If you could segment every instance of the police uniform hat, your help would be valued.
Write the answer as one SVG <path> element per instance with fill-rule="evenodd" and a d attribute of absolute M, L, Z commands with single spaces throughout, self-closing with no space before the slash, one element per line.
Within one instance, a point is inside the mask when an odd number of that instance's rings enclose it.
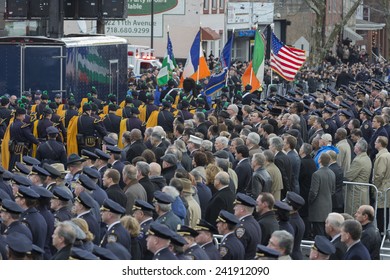
<path fill-rule="evenodd" d="M 0 212 L 7 212 L 12 213 L 19 214 L 24 212 L 24 209 L 21 207 L 15 202 L 9 199 L 4 199 L 1 201 Z"/>
<path fill-rule="evenodd" d="M 305 205 L 305 201 L 303 197 L 296 193 L 291 191 L 288 191 L 286 195 L 285 202 L 286 202 L 290 205 L 295 209 L 299 209 L 303 206 Z"/>
<path fill-rule="evenodd" d="M 49 98 L 48 94 L 46 92 L 45 94 L 45 90 L 41 97 L 42 100 L 48 100 Z"/>
<path fill-rule="evenodd" d="M 45 163 L 44 162 L 43 167 L 49 174 L 48 176 L 49 176 L 54 179 L 56 178 L 60 178 L 61 176 L 61 172 L 59 171 L 54 167 L 47 163 Z"/>
<path fill-rule="evenodd" d="M 49 134 L 59 134 L 59 130 L 55 127 L 53 126 L 48 127 L 46 129 L 46 133 Z"/>
<path fill-rule="evenodd" d="M 131 112 L 133 115 L 137 115 L 140 114 L 139 109 L 136 107 L 131 107 Z"/>
<path fill-rule="evenodd" d="M 72 247 L 71 252 L 69 258 L 69 260 L 98 260 L 99 258 L 92 253 L 88 251 L 76 247 Z"/>
<path fill-rule="evenodd" d="M 334 110 L 338 110 L 339 107 L 335 104 L 329 101 L 327 101 L 325 105 Z"/>
<path fill-rule="evenodd" d="M 356 102 L 358 100 L 352 96 L 348 94 L 346 97 L 347 97 L 347 99 L 353 102 Z"/>
<path fill-rule="evenodd" d="M 28 178 L 27 177 L 22 175 L 17 174 L 15 175 L 14 175 L 12 179 L 11 179 L 13 183 L 14 183 L 19 186 L 28 186 L 32 185 L 32 181 Z"/>
<path fill-rule="evenodd" d="M 174 234 L 175 233 L 166 226 L 166 225 L 155 222 L 153 222 L 152 224 L 151 222 L 149 229 L 147 233 L 148 235 L 152 235 L 163 239 L 169 240 Z"/>
<path fill-rule="evenodd" d="M 79 163 L 80 161 L 80 163 L 85 161 L 86 160 L 82 158 L 78 155 L 74 153 L 70 154 L 67 160 L 67 165 L 71 165 L 75 163 Z"/>
<path fill-rule="evenodd" d="M 335 245 L 331 243 L 325 236 L 317 235 L 315 237 L 313 248 L 314 249 L 323 254 L 328 256 L 335 253 L 336 251 Z"/>
<path fill-rule="evenodd" d="M 138 199 L 136 200 L 135 201 L 132 210 L 133 212 L 137 210 L 147 211 L 151 211 L 151 213 L 154 209 L 154 206 L 143 200 Z"/>
<path fill-rule="evenodd" d="M 257 105 L 261 105 L 261 100 L 254 98 L 250 101 Z"/>
<path fill-rule="evenodd" d="M 116 146 L 108 145 L 106 146 L 107 152 L 107 153 L 112 154 L 121 154 L 122 150 L 118 147 Z"/>
<path fill-rule="evenodd" d="M 370 117 L 374 116 L 373 115 L 373 114 L 370 110 L 365 107 L 359 112 L 362 113 L 363 113 Z"/>
<path fill-rule="evenodd" d="M 114 139 L 108 136 L 104 136 L 103 139 L 103 143 L 106 145 L 114 146 L 117 145 L 117 141 Z"/>
<path fill-rule="evenodd" d="M 245 90 L 251 90 L 252 88 L 253 87 L 249 84 L 248 83 L 245 87 Z"/>
<path fill-rule="evenodd" d="M 89 167 L 85 166 L 82 171 L 83 173 L 84 174 L 88 176 L 89 178 L 93 179 L 97 179 L 101 178 L 101 175 L 99 171 L 94 168 Z"/>
<path fill-rule="evenodd" d="M 325 114 L 323 113 L 327 113 L 332 114 L 334 111 L 333 110 L 329 108 L 325 108 L 322 113 Z"/>
<path fill-rule="evenodd" d="M 234 204 L 241 204 L 250 207 L 256 207 L 256 201 L 251 197 L 242 193 L 237 193 L 236 198 L 234 202 Z"/>
<path fill-rule="evenodd" d="M 281 253 L 276 250 L 260 244 L 258 244 L 256 248 L 256 257 L 259 258 L 265 258 L 278 259 Z"/>
<path fill-rule="evenodd" d="M 172 105 L 172 103 L 167 100 L 163 100 L 162 102 L 162 106 L 166 108 L 170 108 Z"/>
<path fill-rule="evenodd" d="M 350 105 L 344 101 L 343 100 L 340 104 L 340 107 L 347 109 L 350 109 Z"/>
<path fill-rule="evenodd" d="M 191 105 L 190 104 L 186 99 L 182 99 L 180 102 L 182 106 L 182 108 L 187 108 Z"/>
<path fill-rule="evenodd" d="M 117 242 L 109 242 L 106 244 L 106 248 L 112 252 L 121 260 L 131 260 L 132 258 L 130 253 L 121 243 Z"/>
<path fill-rule="evenodd" d="M 289 212 L 293 210 L 292 207 L 285 202 L 278 200 L 276 200 L 274 206 L 276 210 L 286 211 Z"/>
<path fill-rule="evenodd" d="M 375 85 L 374 84 L 373 89 L 380 91 L 382 90 L 382 87 L 379 85 Z"/>
<path fill-rule="evenodd" d="M 228 112 L 224 110 L 223 110 L 217 115 L 223 118 L 227 118 L 226 119 L 230 118 L 230 116 Z"/>
<path fill-rule="evenodd" d="M 19 253 L 27 253 L 31 252 L 32 248 L 32 241 L 24 234 L 18 232 L 14 232 L 6 237 L 6 242 L 9 248 L 13 251 Z"/>
<path fill-rule="evenodd" d="M 44 187 L 36 186 L 31 186 L 31 189 L 37 193 L 40 197 L 38 198 L 43 199 L 49 199 L 53 197 L 53 193 L 45 188 Z"/>
<path fill-rule="evenodd" d="M 29 175 L 33 175 L 46 176 L 50 176 L 50 174 L 43 168 L 36 165 L 35 164 L 32 168 L 32 169 Z"/>
<path fill-rule="evenodd" d="M 94 161 L 99 158 L 98 157 L 95 153 L 94 153 L 88 150 L 84 149 L 82 149 L 81 152 L 82 158 L 85 159 L 89 159 Z"/>
<path fill-rule="evenodd" d="M 83 112 L 92 110 L 92 107 L 90 103 L 84 103 L 82 109 L 83 107 Z"/>
<path fill-rule="evenodd" d="M 190 137 L 188 141 L 189 142 L 196 144 L 201 145 L 203 140 L 200 138 L 196 136 L 192 135 L 190 135 Z"/>
<path fill-rule="evenodd" d="M 25 175 L 29 175 L 30 173 L 30 169 L 26 166 L 28 165 L 26 165 L 21 162 L 16 162 L 14 167 L 13 170 L 14 171 L 18 172 Z"/>
<path fill-rule="evenodd" d="M 187 244 L 188 244 L 186 240 L 185 240 L 183 236 L 176 232 L 174 232 L 170 239 L 172 244 L 177 246 L 181 247 Z"/>
<path fill-rule="evenodd" d="M 107 211 L 118 214 L 124 214 L 126 211 L 126 209 L 116 202 L 111 199 L 107 198 L 108 199 L 105 199 L 101 208 L 100 207 L 100 211 Z"/>
<path fill-rule="evenodd" d="M 16 197 L 20 197 L 28 199 L 37 199 L 41 196 L 32 189 L 28 187 L 23 186 L 19 186 L 18 190 L 15 196 Z"/>
<path fill-rule="evenodd" d="M 0 102 L 1 106 L 4 106 L 10 103 L 9 98 L 3 96 L 2 98 L 1 96 Z"/>
<path fill-rule="evenodd" d="M 5 191 L 2 189 L 0 189 L 0 204 L 1 206 L 1 202 L 6 199 L 12 200 L 11 199 L 11 198 L 9 194 Z"/>
<path fill-rule="evenodd" d="M 36 165 L 40 165 L 41 163 L 40 161 L 35 158 L 34 158 L 30 156 L 23 156 L 22 161 L 27 165 L 31 166 Z"/>
<path fill-rule="evenodd" d="M 270 114 L 275 116 L 279 116 L 282 112 L 282 109 L 274 107 L 272 107 L 271 111 L 270 109 Z"/>
<path fill-rule="evenodd" d="M 76 201 L 82 204 L 86 207 L 89 208 L 93 208 L 94 206 L 94 200 L 87 192 L 83 191 L 75 199 Z"/>
<path fill-rule="evenodd" d="M 53 110 L 48 107 L 47 107 L 43 109 L 42 113 L 45 115 L 53 114 Z"/>
<path fill-rule="evenodd" d="M 341 110 L 339 113 L 339 115 L 343 115 L 347 117 L 348 118 L 352 118 L 353 116 L 351 112 L 346 110 Z"/>
<path fill-rule="evenodd" d="M 218 151 L 213 154 L 215 156 L 213 157 L 225 159 L 229 159 L 229 153 L 227 151 L 223 150 L 220 150 Z"/>
<path fill-rule="evenodd" d="M 182 236 L 190 236 L 195 238 L 195 237 L 199 235 L 199 233 L 194 229 L 188 226 L 184 225 L 178 225 L 177 232 L 179 234 Z"/>
<path fill-rule="evenodd" d="M 154 194 L 154 201 L 155 201 L 162 204 L 170 204 L 174 202 L 174 198 L 168 194 L 161 191 L 155 191 Z"/>
<path fill-rule="evenodd" d="M 26 114 L 26 110 L 23 108 L 17 107 L 15 111 L 15 114 L 18 115 L 25 115 Z"/>
<path fill-rule="evenodd" d="M 55 187 L 53 190 L 53 199 L 57 199 L 63 201 L 70 201 L 74 198 L 73 197 L 70 192 L 66 191 L 64 188 L 60 187 Z"/>
<path fill-rule="evenodd" d="M 110 159 L 110 155 L 109 155 L 101 150 L 99 149 L 95 149 L 95 154 L 99 157 L 97 158 L 105 161 L 108 161 Z"/>
<path fill-rule="evenodd" d="M 86 189 L 90 190 L 94 190 L 98 187 L 97 186 L 94 181 L 85 174 L 80 174 L 80 175 L 77 181 L 76 182 L 78 183 Z"/>
<path fill-rule="evenodd" d="M 108 106 L 108 110 L 111 111 L 116 111 L 118 109 L 117 105 L 116 105 L 112 103 L 111 102 Z"/>
<path fill-rule="evenodd" d="M 106 248 L 98 246 L 95 243 L 92 252 L 95 255 L 101 260 L 119 260 L 119 259 L 113 252 Z"/>
<path fill-rule="evenodd" d="M 178 160 L 176 156 L 177 155 L 171 154 L 168 153 L 161 157 L 161 161 L 166 161 L 168 163 L 173 165 L 177 164 Z"/>
<path fill-rule="evenodd" d="M 220 222 L 226 223 L 234 225 L 237 225 L 239 222 L 238 218 L 233 214 L 225 210 L 221 210 L 219 213 L 218 217 L 216 221 L 217 223 Z"/>
<path fill-rule="evenodd" d="M 208 231 L 212 233 L 216 233 L 217 231 L 217 229 L 211 224 L 205 220 L 204 219 L 200 219 L 198 223 L 196 225 L 194 229 L 198 231 Z"/>
<path fill-rule="evenodd" d="M 31 253 L 37 255 L 42 256 L 45 252 L 42 248 L 34 244 L 32 244 L 32 248 Z"/>

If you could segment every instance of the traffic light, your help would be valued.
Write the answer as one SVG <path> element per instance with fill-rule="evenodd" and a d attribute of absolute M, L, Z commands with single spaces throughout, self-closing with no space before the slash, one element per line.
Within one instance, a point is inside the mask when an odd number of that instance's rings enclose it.
<path fill-rule="evenodd" d="M 99 2 L 103 1 L 102 0 L 98 1 L 99 0 L 79 0 L 78 3 L 78 17 L 81 18 L 91 18 L 95 19 L 98 18 L 99 14 Z"/>
<path fill-rule="evenodd" d="M 127 0 L 102 0 L 102 5 L 101 9 L 103 18 L 107 18 L 116 19 L 114 18 L 120 19 L 127 18 Z"/>
<path fill-rule="evenodd" d="M 28 0 L 7 0 L 6 3 L 6 13 L 5 15 L 6 19 L 27 19 L 28 7 Z"/>
<path fill-rule="evenodd" d="M 30 7 L 29 12 L 28 14 L 29 18 L 45 18 L 49 17 L 49 0 L 30 0 Z"/>

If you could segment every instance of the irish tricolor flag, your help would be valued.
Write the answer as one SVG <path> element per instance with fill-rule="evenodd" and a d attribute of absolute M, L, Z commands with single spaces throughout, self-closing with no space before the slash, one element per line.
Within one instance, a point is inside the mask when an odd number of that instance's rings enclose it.
<path fill-rule="evenodd" d="M 242 83 L 244 87 L 249 83 L 252 87 L 252 91 L 259 89 L 263 81 L 264 73 L 265 48 L 263 39 L 257 30 L 255 36 L 255 40 L 253 52 L 253 58 L 242 77 Z"/>

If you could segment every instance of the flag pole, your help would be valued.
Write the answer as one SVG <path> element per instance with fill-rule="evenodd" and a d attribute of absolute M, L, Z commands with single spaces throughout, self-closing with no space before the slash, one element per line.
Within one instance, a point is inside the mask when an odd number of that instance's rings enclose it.
<path fill-rule="evenodd" d="M 272 63 L 272 37 L 274 30 L 274 23 L 272 23 L 271 25 L 270 23 L 271 33 L 270 48 L 270 67 Z M 270 75 L 271 81 L 270 85 L 273 85 L 273 75 L 272 66 L 271 68 L 271 72 L 270 70 L 271 74 Z M 267 96 L 269 94 L 266 94 L 266 98 Z M 268 93 L 268 89 L 267 87 L 267 91 Z"/>
<path fill-rule="evenodd" d="M 201 52 L 202 50 L 203 52 L 202 48 L 202 34 L 201 21 L 200 24 L 200 43 L 199 41 L 200 45 L 199 47 Z M 198 67 L 197 74 L 197 79 L 196 83 L 200 82 L 199 81 L 200 69 L 201 65 L 200 62 Z M 200 58 L 201 57 L 198 57 L 198 62 Z"/>

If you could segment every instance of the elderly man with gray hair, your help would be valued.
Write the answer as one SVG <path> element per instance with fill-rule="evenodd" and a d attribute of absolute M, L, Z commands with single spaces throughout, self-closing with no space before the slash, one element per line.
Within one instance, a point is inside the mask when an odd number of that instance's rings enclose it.
<path fill-rule="evenodd" d="M 341 237 L 340 233 L 341 231 L 341 227 L 344 221 L 344 217 L 341 214 L 333 212 L 329 213 L 327 218 L 325 222 L 325 231 L 327 235 L 331 238 L 331 243 L 335 246 L 336 250 L 336 252 L 330 256 L 330 260 L 342 260 L 347 249 L 346 245 L 345 244 L 341 242 Z"/>
<path fill-rule="evenodd" d="M 153 203 L 154 193 L 157 189 L 155 185 L 150 181 L 149 177 L 150 171 L 150 167 L 148 163 L 141 161 L 136 163 L 137 173 L 137 179 L 139 183 L 143 186 L 147 194 L 147 202 L 151 204 Z"/>
<path fill-rule="evenodd" d="M 272 183 L 272 179 L 270 175 L 266 169 L 265 170 L 266 159 L 263 153 L 257 153 L 252 156 L 251 164 L 253 171 L 251 183 L 246 190 L 246 194 L 250 196 L 255 199 L 259 196 L 260 193 L 265 192 L 271 192 Z"/>
<path fill-rule="evenodd" d="M 252 157 L 255 153 L 259 153 L 263 151 L 262 150 L 259 145 L 260 139 L 260 137 L 258 133 L 254 132 L 250 132 L 247 137 L 245 143 L 249 150 L 249 156 Z"/>
<path fill-rule="evenodd" d="M 278 230 L 273 232 L 270 239 L 267 247 L 271 248 L 277 251 L 281 254 L 279 258 L 277 259 L 282 260 L 291 260 L 290 254 L 291 254 L 293 248 L 294 238 L 290 233 L 285 230 Z"/>

